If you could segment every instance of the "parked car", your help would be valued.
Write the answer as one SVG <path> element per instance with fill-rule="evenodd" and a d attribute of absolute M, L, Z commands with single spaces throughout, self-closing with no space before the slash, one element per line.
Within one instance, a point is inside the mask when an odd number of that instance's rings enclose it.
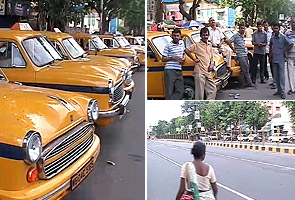
<path fill-rule="evenodd" d="M 121 72 L 108 67 L 98 66 L 90 62 L 71 60 L 63 60 L 61 56 L 52 45 L 45 36 L 43 36 L 40 32 L 32 31 L 6 30 L 0 30 L 0 66 L 8 78 L 12 81 L 20 82 L 25 85 L 48 88 L 76 92 L 95 99 L 100 103 L 100 117 L 97 122 L 100 126 L 106 126 L 113 122 L 115 116 L 124 114 L 131 95 L 124 91 L 124 81 L 121 76 Z"/>
<path fill-rule="evenodd" d="M 0 199 L 19 200 L 44 199 L 61 199 L 70 191 L 76 189 L 79 184 L 91 173 L 100 151 L 100 140 L 98 136 L 94 134 L 94 126 L 93 122 L 97 120 L 98 116 L 98 102 L 88 97 L 74 93 L 56 90 L 24 86 L 14 83 L 9 83 L 7 79 L 0 69 L 0 122 L 1 126 L 0 133 Z"/>
<path fill-rule="evenodd" d="M 237 140 L 240 141 L 249 141 L 248 135 L 244 134 L 240 134 L 237 136 Z"/>
<path fill-rule="evenodd" d="M 77 60 L 87 62 L 94 62 L 94 64 L 100 67 L 108 67 L 112 68 L 121 72 L 122 78 L 124 81 L 124 90 L 131 95 L 134 89 L 135 84 L 132 78 L 131 63 L 127 59 L 110 57 L 97 55 L 87 55 L 87 54 L 78 43 L 74 40 L 72 36 L 66 33 L 56 32 L 42 31 L 41 33 L 47 37 L 53 44 L 53 45 L 63 57 L 68 60 Z"/>
<path fill-rule="evenodd" d="M 99 38 L 110 48 L 116 48 L 127 49 L 131 49 L 135 50 L 141 66 L 144 66 L 145 64 L 145 48 L 141 46 L 132 46 L 124 36 L 110 35 L 99 35 Z"/>
<path fill-rule="evenodd" d="M 147 98 L 165 98 L 164 75 L 164 70 L 165 64 L 162 60 L 163 51 L 165 47 L 172 39 L 169 34 L 162 32 L 147 32 L 147 41 L 148 45 L 147 50 Z M 192 100 L 195 99 L 195 94 L 194 71 L 194 63 L 187 55 L 183 64 L 184 89 L 183 99 L 188 99 Z M 217 88 L 221 88 L 227 84 L 227 81 L 230 76 L 230 73 L 227 69 L 225 65 L 224 59 L 215 59 L 214 72 L 210 72 L 211 76 L 212 76 Z"/>
<path fill-rule="evenodd" d="M 110 48 L 104 44 L 104 43 L 98 36 L 85 33 L 70 33 L 79 44 L 85 51 L 91 55 L 97 55 L 113 57 L 120 58 L 125 58 L 129 60 L 132 64 L 132 69 L 140 67 L 139 59 L 135 51 L 131 49 L 111 48 Z"/>

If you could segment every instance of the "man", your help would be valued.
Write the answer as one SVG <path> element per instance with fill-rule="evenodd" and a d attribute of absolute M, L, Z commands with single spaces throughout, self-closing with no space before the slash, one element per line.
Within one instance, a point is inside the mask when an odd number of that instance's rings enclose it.
<path fill-rule="evenodd" d="M 196 100 L 204 100 L 204 93 L 206 94 L 207 100 L 214 100 L 216 96 L 216 86 L 209 72 L 212 71 L 213 57 L 213 52 L 212 45 L 208 40 L 209 36 L 209 32 L 208 28 L 202 28 L 200 31 L 200 35 L 201 39 L 200 42 L 193 44 L 185 49 L 185 53 L 195 62 L 195 70 L 194 68 L 195 76 L 195 96 Z M 194 53 L 195 57 L 192 55 Z"/>
<path fill-rule="evenodd" d="M 288 90 L 287 94 L 290 95 L 294 93 L 295 93 L 295 87 L 294 83 L 295 75 L 295 45 L 294 47 L 295 41 L 295 18 L 292 18 L 291 23 L 291 29 L 287 30 L 285 34 L 288 39 L 293 45 L 293 46 L 290 50 L 287 55 L 287 65 L 288 75 L 289 87 L 289 92 Z"/>
<path fill-rule="evenodd" d="M 246 38 L 252 38 L 253 30 L 250 28 L 249 24 L 246 24 L 246 26 L 245 33 L 244 33 Z"/>
<path fill-rule="evenodd" d="M 269 79 L 269 75 L 268 71 L 267 66 L 269 55 L 269 45 L 272 34 L 272 32 L 269 28 L 269 25 L 267 21 L 264 21 L 263 24 L 264 30 L 266 34 L 267 38 L 267 42 L 265 48 L 265 52 L 266 52 L 265 56 L 264 67 L 264 76 L 267 81 Z M 272 77 L 274 77 L 273 72 L 272 64 L 273 63 L 269 62 L 270 64 L 270 68 Z M 271 83 L 272 88 L 276 88 L 275 87 L 274 83 Z"/>
<path fill-rule="evenodd" d="M 261 22 L 257 22 L 257 29 L 253 34 L 252 39 L 252 43 L 254 46 L 253 64 L 252 69 L 252 76 L 251 76 L 253 84 L 256 84 L 257 70 L 258 60 L 260 64 L 260 80 L 262 84 L 265 84 L 264 75 L 265 69 L 264 71 L 265 63 L 264 65 L 265 59 L 265 54 L 267 41 L 267 37 L 266 33 L 262 30 L 262 24 Z"/>
<path fill-rule="evenodd" d="M 209 31 L 210 31 L 209 40 L 212 44 L 213 50 L 217 55 L 219 53 L 226 57 L 226 59 L 227 67 L 229 68 L 231 67 L 231 63 L 232 51 L 229 47 L 222 45 L 223 42 L 225 37 L 223 33 L 220 28 L 218 28 L 213 18 L 210 18 L 209 21 L 210 26 Z"/>
<path fill-rule="evenodd" d="M 287 38 L 282 34 L 278 31 L 280 31 L 280 24 L 278 23 L 274 23 L 273 26 L 273 30 L 274 34 L 271 39 L 270 42 L 270 59 L 273 64 L 273 68 L 274 76 L 276 83 L 277 87 L 277 91 L 272 95 L 280 95 L 282 99 L 286 99 L 285 92 L 285 56 L 289 51 L 292 48 L 293 44 L 289 42 Z"/>
<path fill-rule="evenodd" d="M 172 39 L 173 39 L 164 49 L 162 61 L 166 62 L 164 71 L 165 91 L 165 99 L 168 100 L 181 100 L 183 95 L 184 87 L 184 83 L 182 73 L 182 65 L 181 65 L 184 61 L 185 57 L 184 56 L 184 50 L 185 48 L 184 43 L 181 39 L 181 33 L 180 29 L 174 29 L 172 32 Z"/>
<path fill-rule="evenodd" d="M 244 35 L 245 33 L 245 24 L 244 26 L 243 24 L 239 26 L 239 31 L 230 38 L 229 41 L 226 41 L 232 50 L 237 54 L 237 58 L 239 62 L 241 69 L 242 72 L 244 76 L 245 83 L 246 83 L 245 87 L 247 87 L 256 88 L 256 87 L 252 82 L 251 77 L 250 79 L 248 60 L 247 51 L 245 45 Z M 234 47 L 233 48 L 232 43 L 234 43 Z"/>

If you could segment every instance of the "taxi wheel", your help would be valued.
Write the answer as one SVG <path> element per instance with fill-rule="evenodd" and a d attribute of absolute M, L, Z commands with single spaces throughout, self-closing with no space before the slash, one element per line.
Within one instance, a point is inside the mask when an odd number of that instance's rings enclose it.
<path fill-rule="evenodd" d="M 195 85 L 193 80 L 186 78 L 184 78 L 184 91 L 183 98 L 181 99 L 186 100 L 194 100 L 195 98 Z"/>

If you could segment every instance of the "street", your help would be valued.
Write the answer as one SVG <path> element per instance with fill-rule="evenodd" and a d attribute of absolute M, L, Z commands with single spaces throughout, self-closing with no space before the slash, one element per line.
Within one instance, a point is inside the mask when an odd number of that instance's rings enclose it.
<path fill-rule="evenodd" d="M 144 98 L 144 92 L 145 84 L 144 80 L 145 74 L 142 68 L 141 71 L 136 72 L 133 76 L 135 83 L 135 90 L 133 94 L 132 101 L 128 104 L 129 113 L 126 113 L 121 120 L 117 119 L 110 127 L 96 129 L 96 132 L 99 136 L 101 140 L 101 152 L 97 162 L 93 171 L 75 191 L 69 193 L 65 200 L 85 199 L 89 200 L 106 199 L 130 200 L 131 199 L 144 199 L 145 191 L 145 132 L 144 128 L 145 122 L 144 111 L 145 107 Z M 115 163 L 115 166 L 108 164 L 107 161 L 111 161 Z"/>
<path fill-rule="evenodd" d="M 216 100 L 282 100 L 279 96 L 275 96 L 272 94 L 276 92 L 276 89 L 271 89 L 271 86 L 269 86 L 269 83 L 273 82 L 273 78 L 271 77 L 271 73 L 269 70 L 270 77 L 266 84 L 261 84 L 259 78 L 256 80 L 257 89 L 242 88 L 243 84 L 235 80 L 231 79 L 229 81 L 228 85 L 224 88 L 218 91 L 216 96 Z M 285 79 L 286 83 L 285 86 L 286 93 L 287 93 L 289 89 L 289 85 L 287 77 L 288 77 L 287 72 L 287 68 L 285 68 Z M 295 100 L 295 94 L 289 95 L 286 94 L 286 100 Z M 234 99 L 234 94 L 239 94 L 238 99 Z M 237 78 L 240 80 L 241 78 L 242 77 Z"/>
<path fill-rule="evenodd" d="M 251 200 L 256 199 L 279 200 L 294 199 L 295 191 L 294 192 L 295 159 L 295 155 L 284 154 L 269 152 L 263 152 L 207 146 L 205 162 L 210 164 L 214 168 L 218 185 L 218 199 L 236 200 L 243 199 Z M 175 199 L 179 186 L 181 165 L 187 161 L 192 161 L 192 155 L 190 155 L 191 144 L 177 143 L 173 142 L 153 141 L 151 140 L 147 142 L 147 196 L 147 200 L 168 200 Z"/>

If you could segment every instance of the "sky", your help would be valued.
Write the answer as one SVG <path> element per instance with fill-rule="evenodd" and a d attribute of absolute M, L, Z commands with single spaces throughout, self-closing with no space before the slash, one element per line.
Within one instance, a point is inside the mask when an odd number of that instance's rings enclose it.
<path fill-rule="evenodd" d="M 146 118 L 147 126 L 154 125 L 159 120 L 163 120 L 170 121 L 171 119 L 182 115 L 181 110 L 181 105 L 185 102 L 183 101 L 170 101 L 156 100 L 152 100 L 150 101 L 146 101 Z"/>

